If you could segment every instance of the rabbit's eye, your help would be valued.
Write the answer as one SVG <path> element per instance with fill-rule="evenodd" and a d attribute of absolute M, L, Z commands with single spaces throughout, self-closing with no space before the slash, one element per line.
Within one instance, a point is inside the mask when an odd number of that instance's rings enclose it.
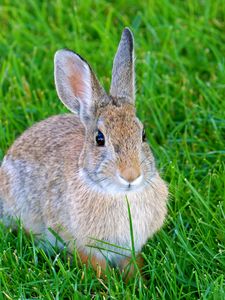
<path fill-rule="evenodd" d="M 103 133 L 99 130 L 98 129 L 96 136 L 95 141 L 96 139 L 96 144 L 99 146 L 104 146 L 105 144 L 105 139 Z"/>
<path fill-rule="evenodd" d="M 146 142 L 146 134 L 144 129 L 143 128 L 142 135 L 142 141 L 145 142 Z"/>

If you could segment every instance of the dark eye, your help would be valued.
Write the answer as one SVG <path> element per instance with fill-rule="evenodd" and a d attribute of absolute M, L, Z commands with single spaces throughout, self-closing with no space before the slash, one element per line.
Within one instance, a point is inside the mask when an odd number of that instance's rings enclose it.
<path fill-rule="evenodd" d="M 96 136 L 96 138 L 95 138 L 97 146 L 104 146 L 105 144 L 105 139 L 103 133 L 99 130 L 98 129 Z"/>
<path fill-rule="evenodd" d="M 146 134 L 144 129 L 143 128 L 142 135 L 142 141 L 145 142 L 146 140 Z"/>

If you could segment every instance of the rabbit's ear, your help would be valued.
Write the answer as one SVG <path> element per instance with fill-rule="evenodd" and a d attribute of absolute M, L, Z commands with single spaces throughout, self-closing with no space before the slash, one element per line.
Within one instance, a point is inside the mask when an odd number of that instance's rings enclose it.
<path fill-rule="evenodd" d="M 112 79 L 110 91 L 111 96 L 120 99 L 121 97 L 121 101 L 129 102 L 133 104 L 135 100 L 135 90 L 134 67 L 134 45 L 133 47 L 134 42 L 133 35 L 129 28 L 124 28 L 119 45 L 113 62 Z"/>
<path fill-rule="evenodd" d="M 54 69 L 55 83 L 57 92 L 60 99 L 64 104 L 71 112 L 78 113 L 83 121 L 93 118 L 93 114 L 95 113 L 97 104 L 100 101 L 104 101 L 105 97 L 105 93 L 95 76 L 92 72 L 87 62 L 78 55 L 71 51 L 67 50 L 60 50 L 56 52 L 54 59 Z"/>

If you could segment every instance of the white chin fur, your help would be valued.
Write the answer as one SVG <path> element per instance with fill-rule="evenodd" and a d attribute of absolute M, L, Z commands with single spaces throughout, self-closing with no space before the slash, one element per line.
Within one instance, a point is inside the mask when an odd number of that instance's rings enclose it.
<path fill-rule="evenodd" d="M 90 188 L 96 192 L 101 193 L 113 195 L 120 194 L 125 194 L 129 193 L 136 192 L 141 189 L 145 186 L 143 178 L 143 175 L 140 176 L 132 182 L 131 183 L 127 181 L 121 177 L 119 175 L 115 177 L 115 182 L 110 181 L 112 180 L 99 181 L 99 183 L 96 177 L 96 182 L 90 178 L 87 174 L 84 169 L 80 169 L 79 173 L 80 177 Z"/>

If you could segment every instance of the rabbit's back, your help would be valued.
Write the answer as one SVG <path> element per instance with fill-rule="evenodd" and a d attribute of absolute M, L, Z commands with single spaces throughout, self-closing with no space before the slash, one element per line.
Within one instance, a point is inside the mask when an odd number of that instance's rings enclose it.
<path fill-rule="evenodd" d="M 24 222 L 25 228 L 32 228 L 33 231 L 42 233 L 46 223 L 45 216 L 45 209 L 51 199 L 60 202 L 60 199 L 67 189 L 67 185 L 66 180 L 62 180 L 67 176 L 66 166 L 72 162 L 75 173 L 78 168 L 78 161 L 83 144 L 84 138 L 84 129 L 78 118 L 71 114 L 65 114 L 51 117 L 34 125 L 26 131 L 17 139 L 9 150 L 4 159 L 0 171 L 0 184 L 1 214 L 22 218 Z M 50 212 L 48 211 L 48 217 Z"/>
<path fill-rule="evenodd" d="M 25 159 L 28 161 L 40 163 L 44 163 L 44 164 L 50 160 L 66 155 L 68 147 L 72 143 L 76 147 L 75 151 L 75 155 L 79 155 L 83 146 L 84 136 L 84 129 L 82 124 L 79 119 L 73 114 L 65 114 L 51 117 L 38 123 L 37 123 L 23 133 L 14 143 L 8 151 L 6 158 L 10 156 L 10 158 L 21 159 Z"/>

